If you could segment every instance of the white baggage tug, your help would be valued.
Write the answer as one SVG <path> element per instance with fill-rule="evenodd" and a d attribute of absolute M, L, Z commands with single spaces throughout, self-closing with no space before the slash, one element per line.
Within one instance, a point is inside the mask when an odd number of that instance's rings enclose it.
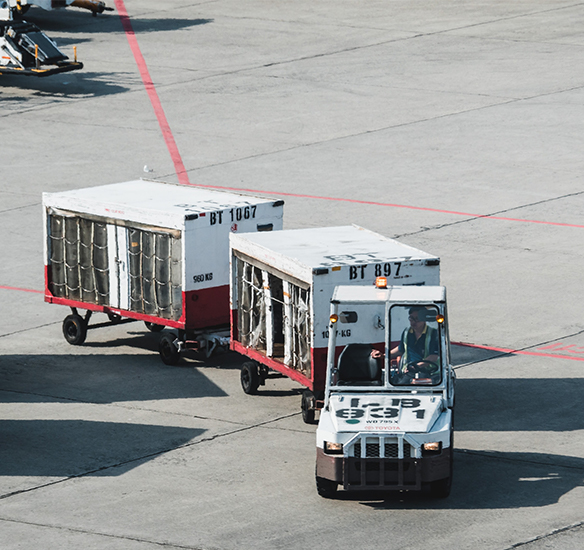
<path fill-rule="evenodd" d="M 127 182 L 62 192 L 43 194 L 45 237 L 45 301 L 69 306 L 72 312 L 63 321 L 63 333 L 69 344 L 80 345 L 85 341 L 92 312 L 105 312 L 114 324 L 124 318 L 144 321 L 148 329 L 157 332 L 166 327 L 178 330 L 178 336 L 168 331 L 163 332 L 159 349 L 162 360 L 168 364 L 176 364 L 183 349 L 190 347 L 200 349 L 209 355 L 217 345 L 228 346 L 229 334 L 229 233 L 278 230 L 282 228 L 283 202 L 230 193 L 152 181 L 137 180 Z M 77 309 L 87 310 L 82 317 Z"/>
<path fill-rule="evenodd" d="M 324 397 L 328 336 L 328 313 L 334 288 L 338 285 L 374 285 L 377 276 L 384 276 L 394 285 L 439 285 L 439 258 L 357 226 L 341 226 L 238 235 L 230 234 L 231 258 L 231 349 L 251 359 L 243 364 L 241 372 L 242 387 L 246 393 L 253 394 L 263 385 L 270 369 L 277 371 L 306 386 L 301 403 L 304 422 L 314 423 L 316 410 L 322 407 Z M 337 335 L 340 345 L 352 341 L 351 326 Z"/>
<path fill-rule="evenodd" d="M 435 497 L 447 497 L 450 491 L 452 475 L 453 417 L 455 375 L 450 360 L 445 288 L 441 286 L 384 286 L 387 282 L 380 278 L 378 285 L 383 288 L 369 287 L 340 286 L 335 289 L 330 306 L 328 359 L 324 405 L 317 430 L 316 486 L 319 495 L 332 498 L 340 485 L 346 490 L 428 490 Z"/>

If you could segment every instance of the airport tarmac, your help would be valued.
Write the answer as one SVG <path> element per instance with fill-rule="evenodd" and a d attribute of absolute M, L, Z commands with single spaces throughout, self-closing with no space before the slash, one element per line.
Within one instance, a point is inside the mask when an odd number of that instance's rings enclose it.
<path fill-rule="evenodd" d="M 582 182 L 584 131 L 584 4 L 566 0 L 470 1 L 237 1 L 115 0 L 116 11 L 96 17 L 75 9 L 47 12 L 33 7 L 27 15 L 71 56 L 75 44 L 84 70 L 40 79 L 0 76 L 1 165 L 0 206 L 0 545 L 1 549 L 294 549 L 319 548 L 576 550 L 584 547 L 584 342 L 583 295 L 584 186 Z M 453 491 L 446 501 L 413 494 L 352 494 L 325 501 L 314 490 L 315 427 L 301 422 L 299 384 L 273 375 L 257 396 L 244 395 L 238 378 L 243 358 L 231 352 L 205 359 L 189 354 L 175 367 L 165 366 L 157 355 L 158 337 L 138 322 L 91 330 L 84 346 L 71 346 L 62 338 L 61 323 L 69 309 L 45 303 L 41 194 L 141 178 L 245 191 L 285 201 L 284 226 L 294 228 L 358 224 L 441 257 L 441 280 L 448 290 L 453 358 L 458 377 Z"/>

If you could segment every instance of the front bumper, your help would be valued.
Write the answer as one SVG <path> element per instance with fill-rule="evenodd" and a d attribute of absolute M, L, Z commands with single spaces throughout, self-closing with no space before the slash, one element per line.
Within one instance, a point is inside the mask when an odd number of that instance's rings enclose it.
<path fill-rule="evenodd" d="M 322 448 L 317 448 L 316 475 L 322 478 L 331 480 L 343 485 L 344 490 L 421 490 L 422 484 L 447 478 L 451 475 L 451 466 L 452 450 L 450 447 L 442 450 L 438 456 L 393 458 L 383 457 L 339 456 L 325 454 Z"/>

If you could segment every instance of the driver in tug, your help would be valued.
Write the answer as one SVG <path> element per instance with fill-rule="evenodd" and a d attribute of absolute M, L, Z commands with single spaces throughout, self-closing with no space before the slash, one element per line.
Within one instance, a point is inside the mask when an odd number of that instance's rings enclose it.
<path fill-rule="evenodd" d="M 438 331 L 426 324 L 425 318 L 426 308 L 412 307 L 409 311 L 408 319 L 411 327 L 404 329 L 399 344 L 390 351 L 390 358 L 394 359 L 400 356 L 398 372 L 399 377 L 406 375 L 410 378 L 425 378 L 431 376 L 439 371 L 439 350 Z M 374 349 L 371 355 L 376 358 L 382 358 L 384 353 Z"/>

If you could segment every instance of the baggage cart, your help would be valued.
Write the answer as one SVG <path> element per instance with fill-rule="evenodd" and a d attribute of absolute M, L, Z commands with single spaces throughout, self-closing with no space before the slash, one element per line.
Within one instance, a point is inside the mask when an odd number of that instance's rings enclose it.
<path fill-rule="evenodd" d="M 284 374 L 307 388 L 303 393 L 301 405 L 305 422 L 314 423 L 316 410 L 321 408 L 325 387 L 330 299 L 337 285 L 374 285 L 377 277 L 386 277 L 388 285 L 439 285 L 439 258 L 357 226 L 343 226 L 280 231 L 271 233 L 230 234 L 231 262 L 231 349 L 249 358 L 241 368 L 241 381 L 244 392 L 254 394 L 265 381 L 270 369 Z M 339 345 L 350 340 L 350 328 L 340 330 L 337 338 Z"/>
<path fill-rule="evenodd" d="M 160 355 L 166 364 L 176 364 L 183 349 L 193 347 L 209 355 L 217 345 L 228 346 L 229 326 L 229 234 L 277 230 L 282 228 L 283 200 L 274 200 L 153 181 L 138 180 L 62 192 L 43 194 L 45 238 L 45 301 L 71 307 L 71 313 L 63 321 L 63 333 L 69 344 L 80 345 L 85 341 L 91 315 L 95 312 L 105 312 L 113 323 L 127 319 L 144 321 L 149 329 L 157 332 L 166 327 L 178 330 L 177 334 L 165 331 L 160 342 Z M 83 317 L 78 310 L 87 311 Z"/>

